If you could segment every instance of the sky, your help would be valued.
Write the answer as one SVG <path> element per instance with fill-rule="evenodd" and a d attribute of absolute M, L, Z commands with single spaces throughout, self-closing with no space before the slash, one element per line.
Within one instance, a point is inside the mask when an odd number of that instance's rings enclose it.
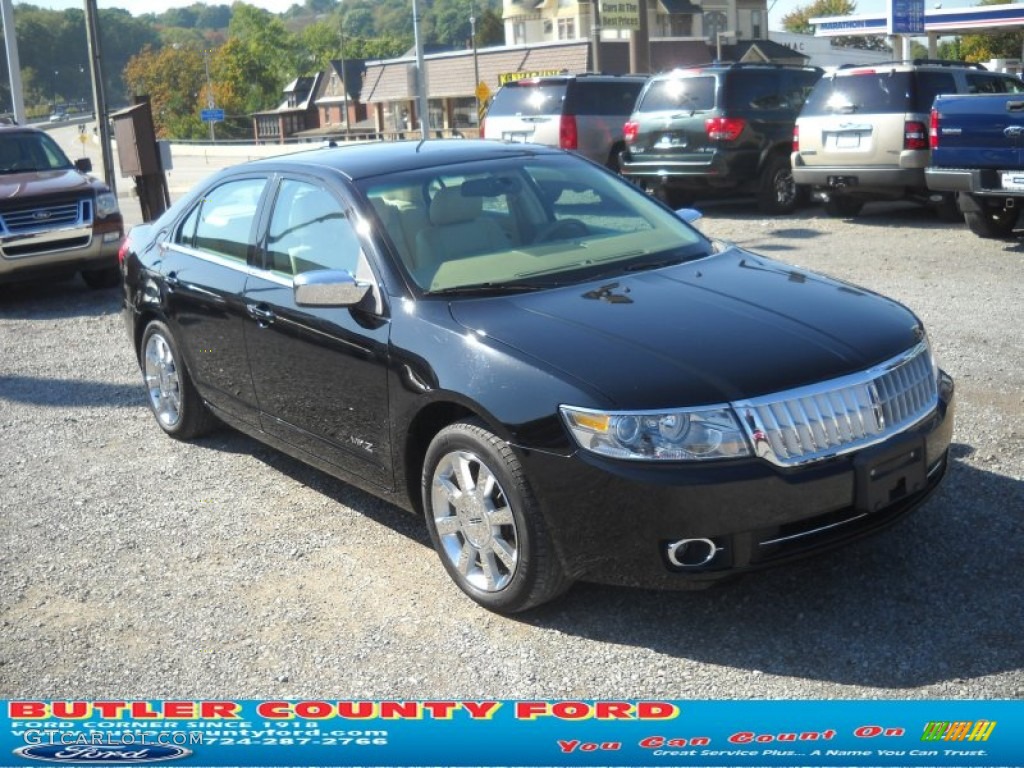
<path fill-rule="evenodd" d="M 172 7 L 182 7 L 192 5 L 196 0 L 97 0 L 98 8 L 124 8 L 134 15 L 146 13 L 159 13 Z M 781 29 L 781 19 L 794 9 L 811 4 L 812 0 L 767 0 L 769 11 L 769 29 Z M 84 8 L 83 0 L 25 0 L 37 6 L 51 9 Z M 249 3 L 276 13 L 282 13 L 294 4 L 297 0 L 245 0 Z M 886 11 L 886 0 L 856 0 L 857 14 L 880 14 Z M 978 4 L 973 0 L 941 0 L 942 7 L 946 8 L 972 6 Z M 927 8 L 935 7 L 938 0 L 925 0 Z M 232 0 L 216 0 L 229 5 Z"/>
<path fill-rule="evenodd" d="M 194 4 L 197 0 L 97 0 L 97 5 L 99 9 L 118 8 L 125 9 L 133 15 L 140 15 L 148 13 L 160 13 L 173 7 L 186 7 Z M 61 10 L 71 8 L 82 10 L 84 6 L 83 0 L 25 0 L 25 2 L 42 8 Z M 275 13 L 281 13 L 288 10 L 297 0 L 244 0 L 249 4 L 264 8 Z M 222 4 L 231 5 L 232 0 L 215 0 L 214 4 Z M 15 6 L 19 1 L 15 0 Z"/>

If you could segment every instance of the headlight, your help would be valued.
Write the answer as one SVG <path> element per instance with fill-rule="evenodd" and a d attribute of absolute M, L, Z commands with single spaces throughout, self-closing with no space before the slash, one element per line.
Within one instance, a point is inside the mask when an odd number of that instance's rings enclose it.
<path fill-rule="evenodd" d="M 581 448 L 605 456 L 624 459 L 683 461 L 725 459 L 752 455 L 748 442 L 732 410 L 727 406 L 696 409 L 632 412 L 607 412 L 561 405 L 560 411 L 571 433 Z"/>
<path fill-rule="evenodd" d="M 117 213 L 119 209 L 116 197 L 112 192 L 101 192 L 96 195 L 96 212 L 97 218 L 103 218 Z"/>

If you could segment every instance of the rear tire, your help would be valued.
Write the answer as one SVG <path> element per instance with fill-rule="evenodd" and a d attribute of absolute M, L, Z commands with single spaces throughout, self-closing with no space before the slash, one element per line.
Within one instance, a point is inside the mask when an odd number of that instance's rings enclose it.
<path fill-rule="evenodd" d="M 799 186 L 794 182 L 790 158 L 784 155 L 776 154 L 769 158 L 762 170 L 759 180 L 757 194 L 757 206 L 762 212 L 772 214 L 788 214 L 794 212 L 801 204 L 806 203 L 808 196 L 808 188 Z"/>
<path fill-rule="evenodd" d="M 140 347 L 140 361 L 146 386 L 148 403 L 161 429 L 175 439 L 186 440 L 198 437 L 212 430 L 218 424 L 198 393 L 184 364 L 170 330 L 163 322 L 155 320 L 149 323 L 144 331 Z"/>
<path fill-rule="evenodd" d="M 1007 238 L 1011 236 L 1019 218 L 1019 209 L 993 208 L 983 208 L 978 212 L 964 212 L 964 218 L 970 230 L 976 235 L 982 238 Z"/>
<path fill-rule="evenodd" d="M 831 217 L 852 218 L 858 215 L 865 204 L 861 201 L 851 197 L 842 195 L 830 194 L 824 204 L 824 211 Z"/>
<path fill-rule="evenodd" d="M 523 468 L 509 445 L 475 420 L 452 423 L 435 436 L 426 453 L 422 478 L 422 496 L 427 526 L 435 548 L 447 572 L 463 592 L 486 609 L 505 614 L 520 612 L 554 599 L 571 587 L 556 553 L 538 505 L 527 482 Z"/>

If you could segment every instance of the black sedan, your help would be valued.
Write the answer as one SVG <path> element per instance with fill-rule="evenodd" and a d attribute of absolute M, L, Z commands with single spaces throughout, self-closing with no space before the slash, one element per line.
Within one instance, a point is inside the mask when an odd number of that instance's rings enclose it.
<path fill-rule="evenodd" d="M 126 323 L 158 425 L 173 438 L 193 439 L 220 421 L 416 513 L 422 513 L 441 561 L 460 589 L 489 610 L 514 613 L 548 601 L 579 580 L 661 587 L 692 587 L 843 544 L 895 521 L 927 498 L 945 473 L 953 422 L 953 381 L 937 367 L 921 322 L 906 308 L 879 295 L 705 238 L 678 214 L 597 165 L 558 150 L 493 142 L 433 141 L 321 149 L 236 166 L 211 177 L 154 223 L 134 228 L 122 249 Z"/>

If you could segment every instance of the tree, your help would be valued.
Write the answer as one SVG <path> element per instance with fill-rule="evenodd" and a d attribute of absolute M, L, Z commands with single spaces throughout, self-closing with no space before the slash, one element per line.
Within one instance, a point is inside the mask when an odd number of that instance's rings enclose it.
<path fill-rule="evenodd" d="M 1024 31 L 1013 30 L 982 35 L 965 35 L 961 38 L 959 48 L 963 60 L 973 62 L 984 62 L 994 58 L 1019 58 L 1024 40 Z M 1002 0 L 981 0 L 980 5 L 988 6 L 1007 4 Z"/>
<path fill-rule="evenodd" d="M 317 22 L 308 26 L 300 33 L 297 58 L 300 65 L 296 68 L 300 71 L 309 69 L 318 70 L 325 70 L 332 59 L 338 59 L 341 47 L 341 35 L 337 23 Z"/>
<path fill-rule="evenodd" d="M 237 1 L 233 6 L 228 41 L 218 50 L 216 58 L 216 81 L 225 87 L 240 100 L 242 111 L 249 113 L 271 108 L 280 102 L 283 87 L 295 76 L 295 64 L 299 47 L 297 39 L 285 27 L 282 21 L 265 10 Z"/>
<path fill-rule="evenodd" d="M 810 19 L 820 17 L 853 15 L 856 11 L 856 0 L 815 0 L 808 5 L 798 7 L 782 18 L 783 29 L 791 33 L 813 35 L 815 30 L 814 25 L 810 23 Z M 833 44 L 840 47 L 848 47 L 879 51 L 886 51 L 890 50 L 883 36 L 872 35 L 868 36 L 845 36 L 833 38 Z"/>
<path fill-rule="evenodd" d="M 124 70 L 124 80 L 134 95 L 149 97 L 158 138 L 192 139 L 205 137 L 207 129 L 200 119 L 200 109 L 205 106 L 202 96 L 206 81 L 203 56 L 198 48 L 189 46 L 166 46 L 158 49 L 148 47 L 129 61 Z"/>

